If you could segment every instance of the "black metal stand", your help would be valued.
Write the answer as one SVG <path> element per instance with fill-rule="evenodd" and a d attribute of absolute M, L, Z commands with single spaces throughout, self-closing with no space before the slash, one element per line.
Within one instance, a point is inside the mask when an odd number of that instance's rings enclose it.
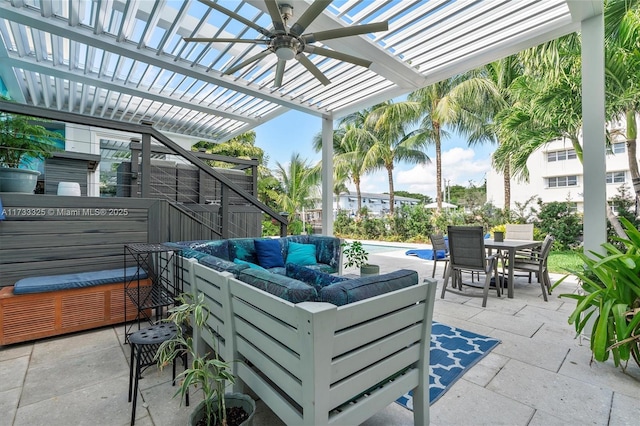
<path fill-rule="evenodd" d="M 129 388 L 128 401 L 133 403 L 131 417 L 131 425 L 135 425 L 135 418 L 139 380 L 143 371 L 148 367 L 156 364 L 155 355 L 158 349 L 162 343 L 175 337 L 178 331 L 176 324 L 166 323 L 161 323 L 133 333 L 129 337 L 129 341 L 131 348 Z M 172 370 L 172 385 L 175 386 L 176 378 L 176 357 L 173 361 Z M 181 358 L 185 369 L 187 368 L 187 352 L 183 350 L 179 358 Z M 189 394 L 187 391 L 186 396 L 186 406 L 189 406 Z"/>
<path fill-rule="evenodd" d="M 151 281 L 151 286 L 141 285 L 142 278 L 139 273 L 130 280 L 125 282 L 125 297 L 130 299 L 137 308 L 136 322 L 138 331 L 140 329 L 140 321 L 144 320 L 151 324 L 155 323 L 152 318 L 158 321 L 163 317 L 164 308 L 174 304 L 176 296 L 183 291 L 183 269 L 179 264 L 179 256 L 182 250 L 161 244 L 143 243 L 124 245 L 124 267 L 133 262 L 138 268 L 147 272 L 148 277 Z M 126 331 L 127 339 L 130 334 L 134 324 L 132 323 Z M 126 308 L 127 304 L 125 299 L 125 318 L 127 318 Z"/>

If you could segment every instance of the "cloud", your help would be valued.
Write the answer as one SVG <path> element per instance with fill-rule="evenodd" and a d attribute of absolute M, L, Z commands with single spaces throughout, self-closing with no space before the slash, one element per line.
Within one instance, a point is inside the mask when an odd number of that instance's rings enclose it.
<path fill-rule="evenodd" d="M 468 186 L 470 181 L 477 185 L 482 183 L 486 174 L 491 168 L 491 162 L 490 158 L 476 158 L 476 154 L 473 149 L 457 147 L 442 153 L 442 176 L 443 180 L 449 180 L 452 185 L 457 185 Z M 432 163 L 425 165 L 417 165 L 407 170 L 400 170 L 395 173 L 395 189 L 435 196 L 436 190 L 436 173 L 435 154 L 432 159 Z"/>

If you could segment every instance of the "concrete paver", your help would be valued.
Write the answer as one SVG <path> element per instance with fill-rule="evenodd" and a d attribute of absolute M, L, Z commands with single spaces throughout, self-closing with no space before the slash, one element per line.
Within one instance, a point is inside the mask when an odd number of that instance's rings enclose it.
<path fill-rule="evenodd" d="M 631 363 L 626 374 L 611 363 L 592 363 L 588 340 L 574 339 L 574 329 L 566 321 L 576 303 L 571 299 L 557 298 L 557 294 L 576 291 L 576 282 L 567 281 L 544 303 L 539 285 L 527 282 L 527 278 L 517 278 L 514 299 L 490 294 L 486 308 L 481 308 L 481 299 L 447 294 L 441 300 L 442 264 L 435 273 L 438 280 L 434 320 L 500 339 L 502 343 L 457 381 L 430 409 L 431 425 L 571 425 L 575 424 L 618 425 L 636 424 L 640 414 L 640 368 Z M 131 404 L 127 403 L 129 347 L 123 344 L 125 327 L 121 325 L 96 330 L 0 348 L 0 426 L 17 426 L 43 424 L 50 426 L 87 425 L 129 425 Z M 137 426 L 184 425 L 191 409 L 174 396 L 176 388 L 171 385 L 171 368 L 159 372 L 151 366 L 141 378 L 136 421 Z M 370 254 L 370 262 L 381 265 L 381 274 L 401 268 L 416 269 L 422 278 L 431 278 L 432 262 L 404 255 L 404 248 L 394 252 Z M 413 425 L 412 412 L 393 403 L 364 422 L 365 426 Z M 284 424 L 262 402 L 258 400 L 254 425 L 280 426 Z M 197 403 L 197 395 L 192 395 L 192 407 Z M 355 268 L 344 273 L 356 273 Z"/>

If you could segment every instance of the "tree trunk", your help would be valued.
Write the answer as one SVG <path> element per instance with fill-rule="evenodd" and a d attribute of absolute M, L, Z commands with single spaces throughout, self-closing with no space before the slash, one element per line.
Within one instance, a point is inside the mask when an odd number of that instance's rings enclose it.
<path fill-rule="evenodd" d="M 442 190 L 442 181 L 441 158 L 441 149 L 440 130 L 440 126 L 438 122 L 433 122 L 435 144 L 436 156 L 436 192 L 437 210 L 441 212 L 442 206 L 443 197 Z"/>
<path fill-rule="evenodd" d="M 394 215 L 394 209 L 395 199 L 394 195 L 393 174 L 393 164 L 386 166 L 387 172 L 388 172 L 389 190 L 390 215 L 393 217 Z"/>
<path fill-rule="evenodd" d="M 357 206 L 356 217 L 359 217 L 361 208 L 362 200 L 360 185 L 360 179 L 354 179 L 354 184 L 356 188 L 357 196 Z"/>
<path fill-rule="evenodd" d="M 636 207 L 640 201 L 640 173 L 637 158 L 637 131 L 636 112 L 632 110 L 626 112 L 626 143 L 632 188 L 636 197 Z M 637 208 L 635 213 L 638 214 Z"/>
<path fill-rule="evenodd" d="M 504 193 L 504 210 L 511 210 L 510 206 L 511 194 L 511 187 L 510 182 L 511 178 L 510 173 L 510 164 L 507 158 L 503 171 Z"/>

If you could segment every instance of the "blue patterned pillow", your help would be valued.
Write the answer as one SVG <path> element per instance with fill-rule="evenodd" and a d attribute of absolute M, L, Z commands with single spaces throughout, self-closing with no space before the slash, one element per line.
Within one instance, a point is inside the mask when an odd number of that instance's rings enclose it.
<path fill-rule="evenodd" d="M 259 265 L 266 269 L 285 266 L 281 246 L 279 241 L 275 239 L 256 239 L 254 242 Z"/>
<path fill-rule="evenodd" d="M 229 240 L 229 253 L 230 259 L 239 259 L 253 263 L 258 264 L 258 260 L 256 254 L 254 242 L 254 238 L 237 238 Z"/>
<path fill-rule="evenodd" d="M 328 285 L 339 282 L 346 281 L 347 278 L 331 275 L 291 263 L 286 264 L 286 276 L 306 283 L 313 286 L 319 293 L 322 288 Z"/>
<path fill-rule="evenodd" d="M 266 269 L 259 265 L 236 258 L 236 259 L 233 260 L 234 263 L 240 265 L 245 265 L 252 269 L 266 271 Z"/>
<path fill-rule="evenodd" d="M 303 266 L 308 265 L 312 265 L 317 263 L 316 256 L 316 249 L 315 245 L 311 244 L 303 244 L 292 242 L 288 242 L 288 252 L 287 256 L 286 263 L 292 263 Z"/>
<path fill-rule="evenodd" d="M 314 244 L 316 247 L 316 253 L 317 261 L 322 264 L 326 264 L 330 266 L 330 272 L 338 272 L 338 262 L 340 258 L 341 246 L 341 240 L 334 237 L 325 236 L 311 235 L 308 240 L 310 244 Z"/>

